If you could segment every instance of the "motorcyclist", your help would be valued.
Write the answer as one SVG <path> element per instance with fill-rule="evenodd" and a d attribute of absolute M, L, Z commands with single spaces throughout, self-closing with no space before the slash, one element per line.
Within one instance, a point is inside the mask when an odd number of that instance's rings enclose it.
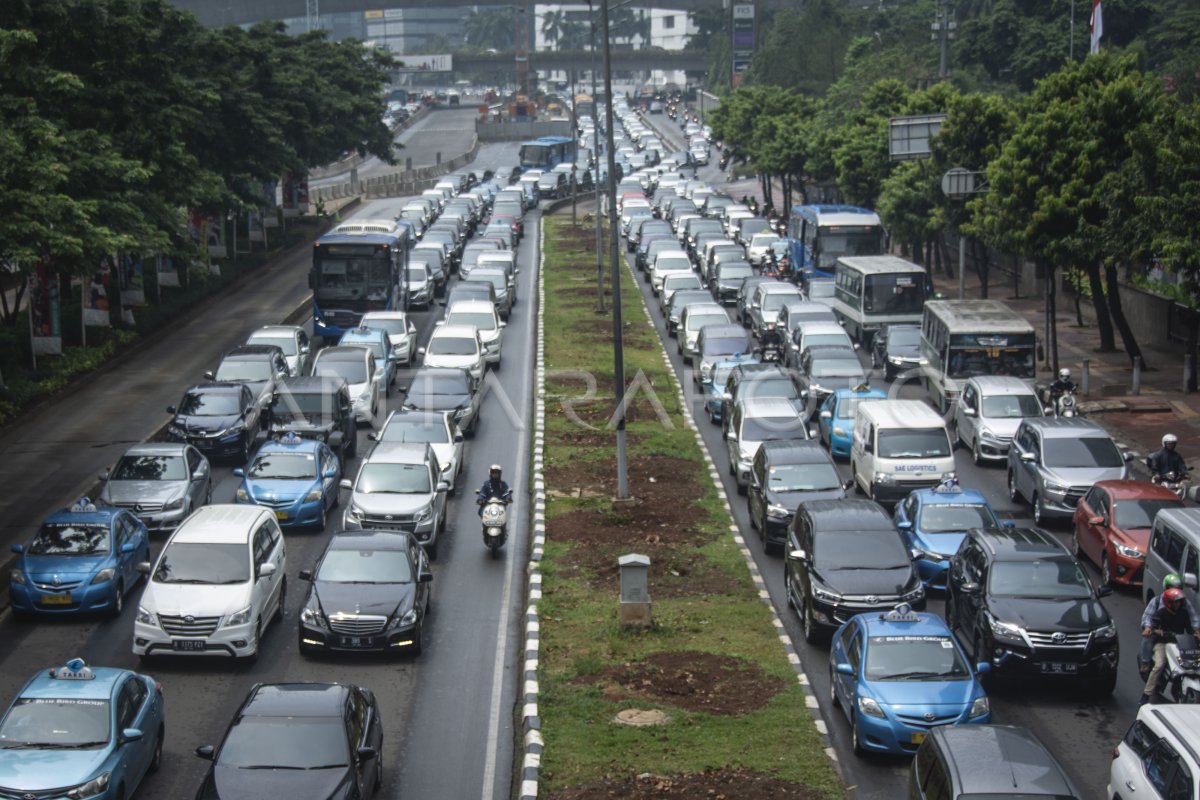
<path fill-rule="evenodd" d="M 1059 370 L 1057 379 L 1049 385 L 1048 389 L 1049 403 L 1057 409 L 1057 400 L 1065 394 L 1076 392 L 1076 385 L 1071 379 L 1070 369 L 1064 368 Z"/>
<path fill-rule="evenodd" d="M 774 349 L 780 355 L 782 355 L 784 345 L 783 338 L 777 327 L 776 322 L 768 322 L 760 341 L 759 351 L 764 354 L 769 349 Z"/>
<path fill-rule="evenodd" d="M 509 485 L 502 478 L 502 469 L 500 465 L 494 463 L 489 470 L 489 477 L 485 481 L 477 494 L 477 503 L 480 507 L 479 514 L 482 518 L 483 507 L 491 497 L 498 497 L 506 503 L 511 502 Z"/>
<path fill-rule="evenodd" d="M 1164 590 L 1159 608 L 1151 612 L 1148 606 L 1149 619 L 1143 618 L 1142 637 L 1151 641 L 1153 664 L 1138 705 L 1149 703 L 1157 689 L 1157 685 L 1166 661 L 1166 644 L 1177 636 L 1190 633 L 1200 638 L 1200 619 L 1180 588 L 1172 587 Z"/>
<path fill-rule="evenodd" d="M 1160 478 L 1172 472 L 1181 477 L 1186 474 L 1188 470 L 1183 458 L 1176 450 L 1177 438 L 1175 434 L 1169 433 L 1162 437 L 1162 449 L 1150 455 L 1147 459 L 1147 465 L 1153 477 Z"/>

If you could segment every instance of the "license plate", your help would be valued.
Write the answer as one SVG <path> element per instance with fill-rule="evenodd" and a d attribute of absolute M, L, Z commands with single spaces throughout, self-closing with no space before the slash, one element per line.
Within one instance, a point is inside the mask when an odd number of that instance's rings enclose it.
<path fill-rule="evenodd" d="M 352 637 L 344 636 L 340 638 L 341 647 L 350 648 L 361 648 L 372 647 L 375 643 L 373 637 Z"/>
<path fill-rule="evenodd" d="M 278 520 L 286 520 L 288 517 L 288 512 L 283 510 L 276 510 L 275 515 Z"/>
<path fill-rule="evenodd" d="M 205 651 L 205 642 L 202 640 L 172 640 L 173 649 L 179 651 Z"/>
<path fill-rule="evenodd" d="M 912 732 L 911 735 L 911 743 L 917 745 L 923 742 L 926 737 L 926 732 Z"/>
<path fill-rule="evenodd" d="M 46 595 L 41 598 L 41 603 L 44 605 L 70 605 L 72 601 L 71 594 L 55 594 L 53 595 Z"/>
<path fill-rule="evenodd" d="M 1043 662 L 1040 666 L 1042 674 L 1054 674 L 1073 675 L 1077 673 L 1078 667 L 1077 663 L 1065 662 Z"/>

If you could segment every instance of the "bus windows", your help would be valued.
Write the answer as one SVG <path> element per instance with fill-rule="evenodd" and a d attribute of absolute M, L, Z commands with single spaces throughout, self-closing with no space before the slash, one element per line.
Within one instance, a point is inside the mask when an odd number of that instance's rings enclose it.
<path fill-rule="evenodd" d="M 1023 347 L 1009 347 L 951 346 L 948 373 L 949 378 L 961 380 L 977 376 L 1005 376 L 1029 379 L 1035 378 L 1035 363 L 1032 343 Z"/>
<path fill-rule="evenodd" d="M 863 293 L 862 310 L 868 313 L 899 314 L 911 314 L 920 313 L 925 299 L 925 293 L 922 289 L 920 276 L 912 275 L 881 274 L 866 276 L 866 287 Z"/>

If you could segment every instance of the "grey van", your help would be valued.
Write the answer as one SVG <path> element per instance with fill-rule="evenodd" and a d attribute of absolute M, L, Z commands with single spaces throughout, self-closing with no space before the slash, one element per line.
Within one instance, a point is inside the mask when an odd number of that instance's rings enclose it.
<path fill-rule="evenodd" d="M 1098 480 L 1123 480 L 1129 477 L 1128 462 L 1133 456 L 1127 451 L 1121 451 L 1108 433 L 1095 423 L 1085 419 L 1036 417 L 1023 419 L 1017 429 L 1007 457 L 1007 481 L 1009 498 L 1015 503 L 1022 497 L 1032 505 L 1035 524 L 1041 526 L 1052 518 L 1070 518 L 1079 501 Z"/>
<path fill-rule="evenodd" d="M 1142 587 L 1143 600 L 1147 602 L 1162 591 L 1162 580 L 1167 573 L 1175 572 L 1182 576 L 1184 583 L 1183 590 L 1194 607 L 1197 602 L 1198 576 L 1200 572 L 1200 509 L 1194 508 L 1160 509 L 1154 518 L 1150 541 L 1149 551 L 1146 555 Z"/>

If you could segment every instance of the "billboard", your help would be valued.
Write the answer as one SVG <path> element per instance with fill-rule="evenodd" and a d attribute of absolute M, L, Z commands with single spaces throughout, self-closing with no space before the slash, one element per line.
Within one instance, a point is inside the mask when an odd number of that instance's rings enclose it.
<path fill-rule="evenodd" d="M 396 57 L 400 65 L 394 70 L 401 73 L 452 72 L 452 56 L 448 54 L 424 55 L 412 55 L 405 54 Z"/>
<path fill-rule="evenodd" d="M 753 57 L 757 38 L 757 10 L 755 2 L 743 2 L 731 3 L 730 10 L 731 14 L 732 54 L 731 80 L 736 87 L 740 82 L 741 74 L 748 68 Z"/>

